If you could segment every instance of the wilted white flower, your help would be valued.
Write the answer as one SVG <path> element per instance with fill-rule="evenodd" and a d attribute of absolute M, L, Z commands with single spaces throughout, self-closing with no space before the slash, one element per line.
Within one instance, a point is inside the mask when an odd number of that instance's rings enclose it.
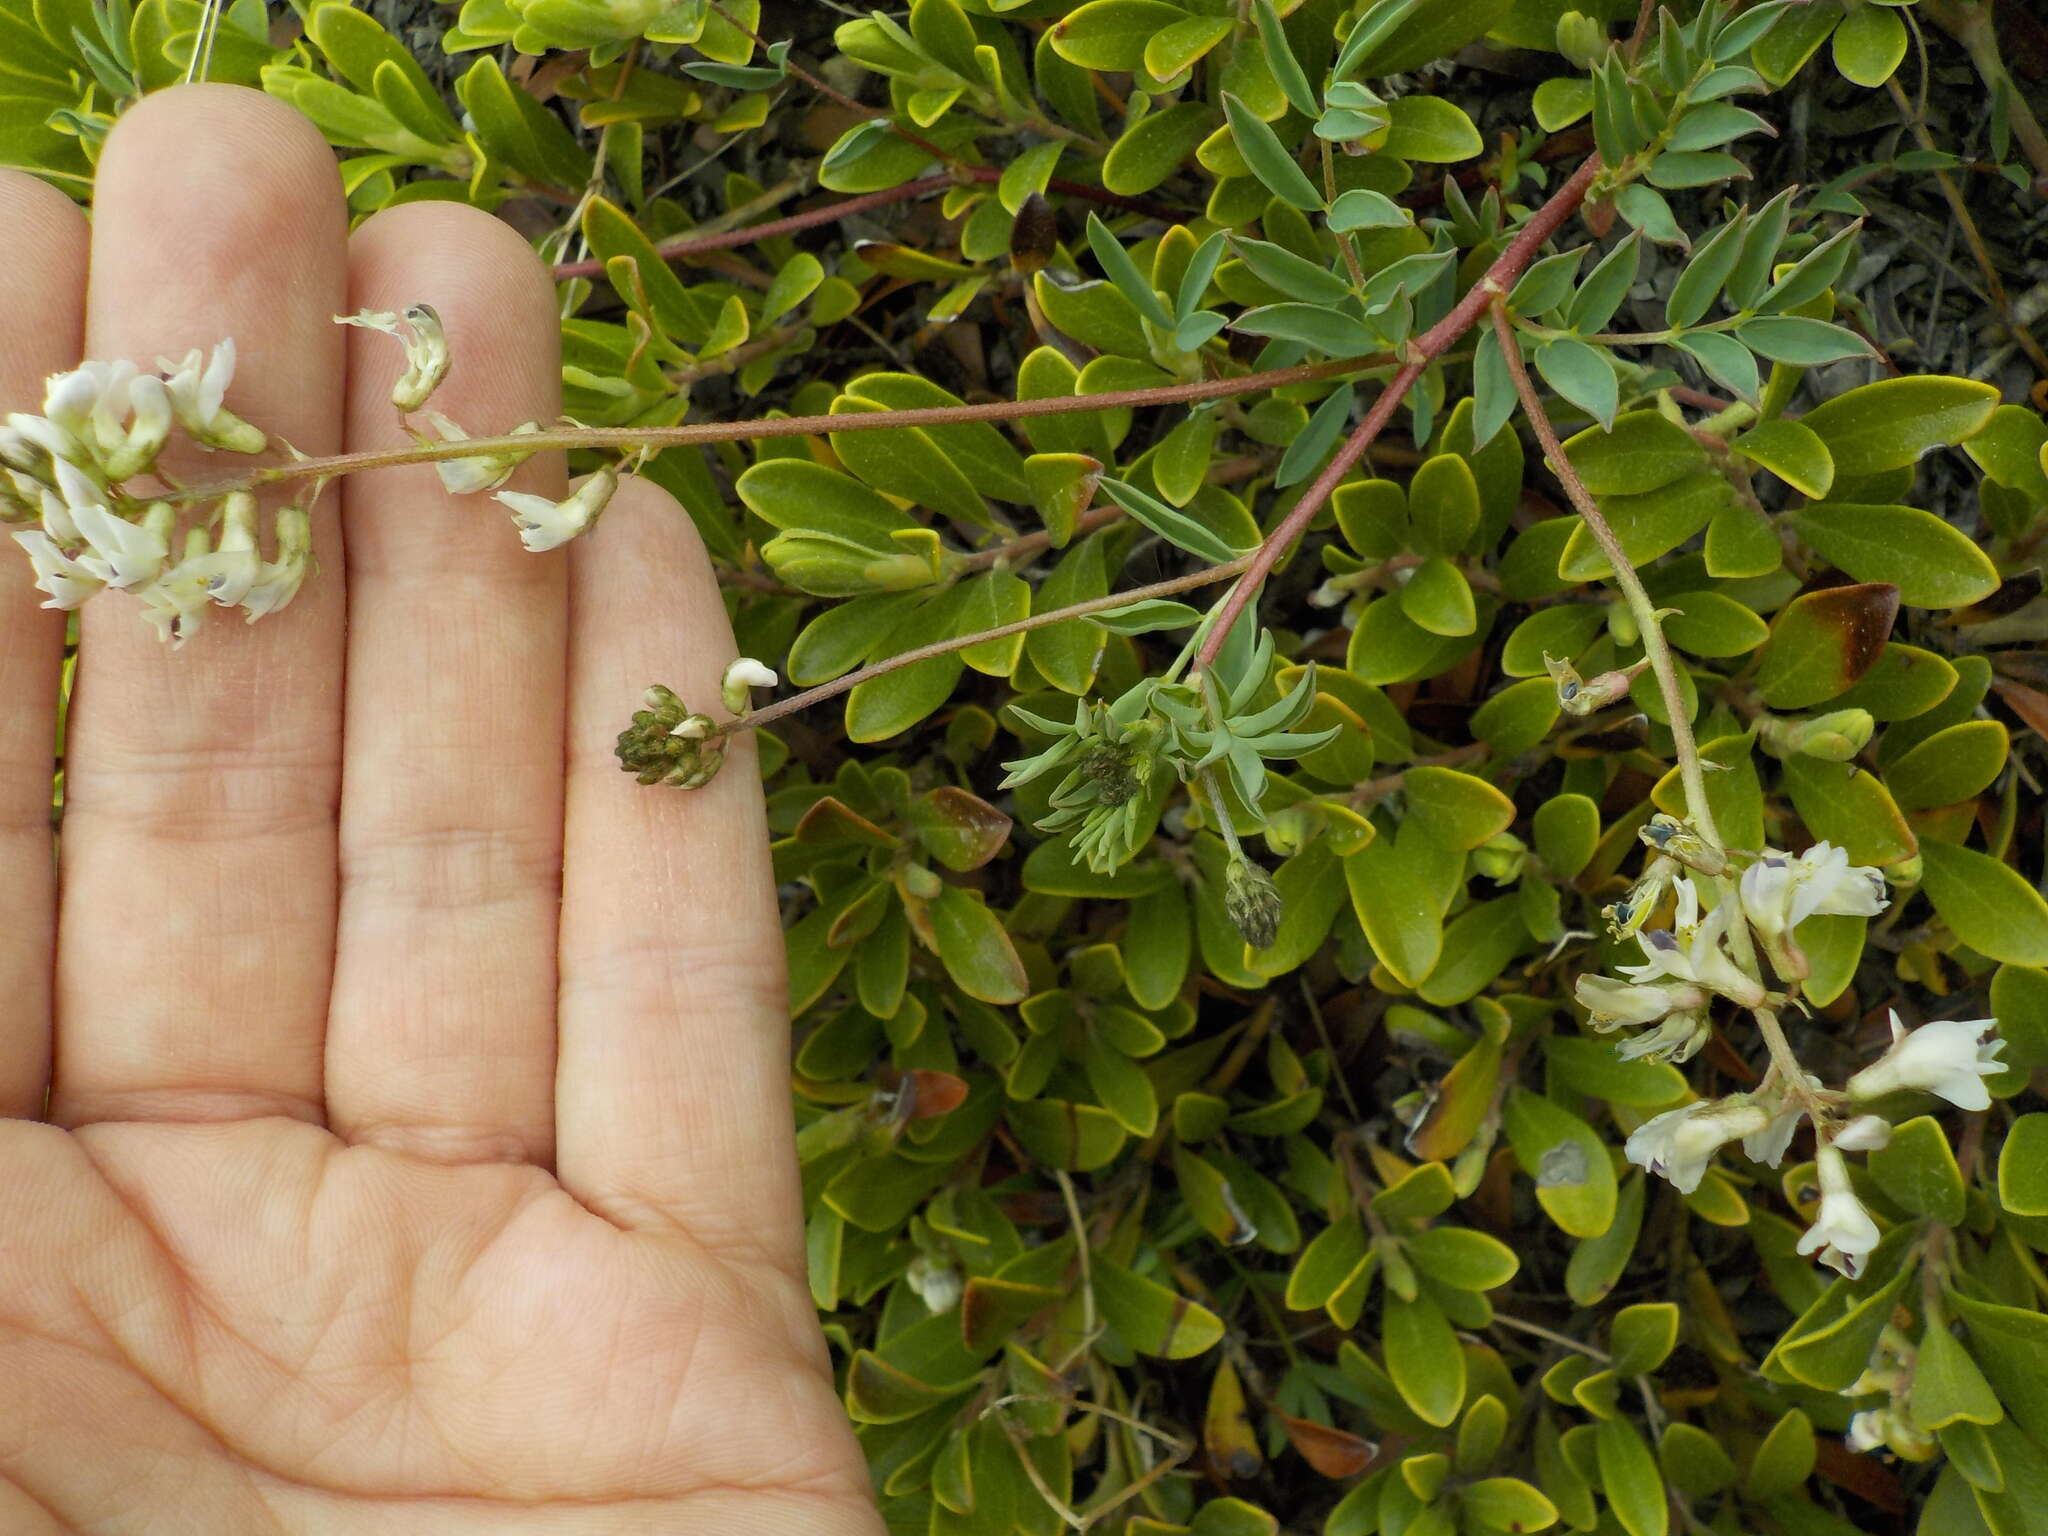
<path fill-rule="evenodd" d="M 365 310 L 346 316 L 333 316 L 335 323 L 380 331 L 399 340 L 404 348 L 406 368 L 392 388 L 391 401 L 402 413 L 420 409 L 446 375 L 450 360 L 443 327 L 437 312 L 430 305 L 416 304 L 400 314 Z"/>
<path fill-rule="evenodd" d="M 453 494 L 470 494 L 493 489 L 500 485 L 536 450 L 484 454 L 436 461 L 434 467 L 446 490 Z M 440 412 L 423 412 L 443 442 L 463 441 L 469 436 L 460 425 Z M 539 423 L 529 421 L 513 428 L 510 435 L 524 435 L 539 432 Z"/>
<path fill-rule="evenodd" d="M 168 537 L 173 523 L 169 504 L 161 504 L 140 522 L 131 522 L 98 505 L 73 503 L 67 509 L 80 534 L 89 545 L 89 552 L 79 555 L 79 562 L 109 586 L 126 590 L 155 580 L 161 574 L 169 554 Z"/>
<path fill-rule="evenodd" d="M 243 453 L 261 452 L 268 440 L 263 432 L 224 407 L 224 397 L 236 365 L 235 343 L 231 337 L 220 342 L 206 358 L 195 348 L 179 361 L 161 357 L 158 364 L 165 372 L 164 386 L 177 419 L 194 441 L 205 447 Z"/>
<path fill-rule="evenodd" d="M 1601 915 L 1608 922 L 1612 935 L 1618 939 L 1637 933 L 1670 887 L 1680 867 L 1674 859 L 1660 855 L 1651 860 L 1643 872 L 1621 900 L 1603 909 Z"/>
<path fill-rule="evenodd" d="M 1833 1145 L 1823 1144 L 1816 1153 L 1816 1167 L 1822 1193 L 1817 1220 L 1800 1239 L 1796 1251 L 1802 1255 L 1817 1254 L 1819 1262 L 1854 1280 L 1860 1275 L 1868 1255 L 1880 1240 L 1877 1227 L 1854 1193 L 1845 1159 Z"/>
<path fill-rule="evenodd" d="M 1769 851 L 1743 872 L 1740 883 L 1742 906 L 1753 927 L 1768 941 L 1785 937 L 1809 916 L 1824 914 L 1874 916 L 1888 905 L 1882 875 L 1873 867 L 1851 865 L 1845 850 L 1823 840 L 1796 857 Z"/>
<path fill-rule="evenodd" d="M 774 688 L 779 680 L 776 673 L 758 660 L 748 657 L 739 657 L 730 664 L 724 672 L 721 684 L 721 697 L 728 711 L 734 714 L 743 714 L 750 708 L 750 690 L 754 688 Z"/>
<path fill-rule="evenodd" d="M 1646 983 L 1665 978 L 1689 982 L 1730 998 L 1745 1007 L 1756 1007 L 1766 996 L 1760 983 L 1738 966 L 1723 947 L 1732 916 L 1731 905 L 1726 903 L 1701 919 L 1696 886 L 1688 879 L 1677 880 L 1677 906 L 1674 929 L 1639 932 L 1636 936 L 1646 958 L 1642 965 L 1618 967 L 1633 982 Z"/>
<path fill-rule="evenodd" d="M 188 529 L 184 558 L 147 585 L 138 589 L 136 595 L 144 602 L 143 617 L 156 629 L 159 640 L 173 641 L 179 648 L 200 629 L 209 600 L 208 583 L 213 573 L 209 566 L 210 543 L 205 528 Z"/>
<path fill-rule="evenodd" d="M 1806 1111 L 1802 1098 L 1780 1087 L 1775 1102 L 1769 1102 L 1771 1119 L 1765 1127 L 1743 1138 L 1744 1155 L 1757 1162 L 1774 1167 L 1781 1162 Z M 1823 1086 L 1820 1079 L 1810 1074 L 1803 1074 L 1808 1090 L 1819 1090 Z"/>
<path fill-rule="evenodd" d="M 618 486 L 617 470 L 607 466 L 589 477 L 581 487 L 560 503 L 529 493 L 499 491 L 494 498 L 511 509 L 525 549 L 535 553 L 555 549 L 591 528 Z"/>
<path fill-rule="evenodd" d="M 1701 1101 L 1652 1117 L 1629 1137 L 1625 1150 L 1629 1161 L 1667 1179 L 1683 1193 L 1696 1191 L 1716 1153 L 1726 1144 L 1765 1129 L 1772 1119 L 1768 1112 L 1741 1095 L 1718 1101 Z"/>
<path fill-rule="evenodd" d="M 279 509 L 274 518 L 274 527 L 279 543 L 279 559 L 263 563 L 260 573 L 241 600 L 247 623 L 286 607 L 297 594 L 307 571 L 312 546 L 310 516 L 304 508 L 294 505 Z"/>
<path fill-rule="evenodd" d="M 1988 1109 L 1991 1100 L 1983 1079 L 2002 1069 L 1996 1058 L 2005 1042 L 1985 1037 L 1996 1027 L 1996 1019 L 1938 1021 L 1908 1032 L 1895 1009 L 1889 1014 L 1894 1042 L 1883 1057 L 1853 1076 L 1845 1087 L 1852 1098 L 1869 1101 L 1897 1091 L 1916 1090 L 1935 1094 L 1968 1111 Z"/>
<path fill-rule="evenodd" d="M 1698 1010 L 1704 1006 L 1708 996 L 1699 986 L 1687 981 L 1625 982 L 1602 975 L 1580 975 L 1575 985 L 1575 997 L 1588 1012 L 1591 1026 L 1604 1032 L 1619 1027 L 1654 1023 L 1674 1012 Z"/>
<path fill-rule="evenodd" d="M 1663 813 L 1657 813 L 1639 831 L 1638 836 L 1643 843 L 1676 860 L 1698 873 L 1716 877 L 1727 870 L 1727 859 L 1722 851 L 1708 843 L 1690 823 Z"/>
<path fill-rule="evenodd" d="M 1646 1031 L 1617 1044 L 1615 1054 L 1621 1060 L 1668 1061 L 1678 1065 L 1687 1062 L 1705 1046 L 1713 1034 L 1711 1020 L 1706 1008 L 1670 1014 L 1656 1029 Z"/>
<path fill-rule="evenodd" d="M 103 586 L 102 580 L 78 561 L 66 555 L 48 533 L 41 530 L 16 531 L 12 536 L 26 551 L 35 572 L 35 585 L 50 596 L 42 605 L 45 609 L 76 609 Z"/>

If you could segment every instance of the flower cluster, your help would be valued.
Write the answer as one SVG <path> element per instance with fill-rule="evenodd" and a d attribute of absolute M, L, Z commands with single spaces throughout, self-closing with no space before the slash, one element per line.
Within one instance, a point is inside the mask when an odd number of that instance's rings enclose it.
<path fill-rule="evenodd" d="M 1596 1030 L 1657 1025 L 1618 1048 L 1624 1059 L 1687 1061 L 1711 1038 L 1711 999 L 1719 995 L 1744 1008 L 1760 1007 L 1770 996 L 1752 966 L 1742 962 L 1754 936 L 1782 980 L 1803 979 L 1809 967 L 1792 936 L 1799 922 L 1818 914 L 1875 915 L 1887 904 L 1877 870 L 1849 865 L 1845 851 L 1823 841 L 1797 856 L 1768 851 L 1742 873 L 1733 903 L 1725 899 L 1704 917 L 1698 883 L 1675 870 L 1702 857 L 1684 825 L 1662 817 L 1646 835 L 1663 851 L 1629 895 L 1607 911 L 1617 935 L 1633 936 L 1645 957 L 1642 964 L 1618 967 L 1624 980 L 1592 974 L 1578 978 L 1576 994 Z M 1675 916 L 1671 929 L 1645 930 L 1641 926 L 1667 889 L 1675 889 Z"/>
<path fill-rule="evenodd" d="M 1909 1031 L 1893 1011 L 1891 1049 L 1836 1091 L 1793 1066 L 1772 1010 L 1786 999 L 1765 986 L 1765 960 L 1775 985 L 1794 992 L 1810 969 L 1794 935 L 1800 924 L 1817 915 L 1875 916 L 1888 904 L 1880 872 L 1851 864 L 1845 851 L 1824 841 L 1796 856 L 1766 849 L 1736 875 L 1728 855 L 1673 818 L 1657 817 L 1642 835 L 1658 853 L 1634 889 L 1607 911 L 1617 937 L 1633 937 L 1643 963 L 1618 967 L 1621 976 L 1582 975 L 1574 990 L 1594 1029 L 1643 1028 L 1617 1049 L 1624 1059 L 1687 1061 L 1710 1040 L 1715 998 L 1754 1011 L 1774 1043 L 1772 1067 L 1758 1090 L 1685 1105 L 1650 1118 L 1628 1138 L 1626 1157 L 1688 1193 L 1697 1189 L 1720 1149 L 1738 1142 L 1749 1159 L 1776 1167 L 1802 1121 L 1813 1122 L 1819 1207 L 1797 1250 L 1854 1279 L 1879 1241 L 1878 1227 L 1856 1193 L 1844 1153 L 1879 1149 L 1890 1140 L 1890 1122 L 1865 1107 L 1899 1093 L 1930 1092 L 1963 1109 L 1982 1110 L 1991 1102 L 1985 1078 L 1999 1070 L 1993 1019 L 1939 1022 Z M 1669 891 L 1674 896 L 1671 927 L 1647 930 L 1642 924 Z M 1700 880 L 1711 876 L 1717 904 L 1705 913 Z"/>
<path fill-rule="evenodd" d="M 260 550 L 258 501 L 246 490 L 223 497 L 206 521 L 180 530 L 178 505 L 170 499 L 129 493 L 125 483 L 154 468 L 176 424 L 189 440 L 205 450 L 254 454 L 268 445 L 266 435 L 223 405 L 237 360 L 231 337 L 206 354 L 194 349 L 181 360 L 159 359 L 160 374 L 143 373 L 130 361 L 89 362 L 47 380 L 42 414 L 11 413 L 0 428 L 0 520 L 35 524 L 12 534 L 27 554 L 48 609 L 75 609 L 104 588 L 132 592 L 161 638 L 181 644 L 198 630 L 209 606 L 241 607 L 250 622 L 287 605 L 298 592 L 311 559 L 310 498 L 273 513 L 274 559 Z"/>
<path fill-rule="evenodd" d="M 645 690 L 643 705 L 617 739 L 616 753 L 623 771 L 635 774 L 642 785 L 661 783 L 683 788 L 698 788 L 711 781 L 723 764 L 727 736 L 711 716 L 692 711 L 674 691 L 658 683 Z M 750 710 L 750 690 L 777 685 L 777 674 L 756 659 L 741 656 L 726 667 L 720 683 L 721 700 L 734 715 L 744 717 Z"/>
<path fill-rule="evenodd" d="M 1625 1148 L 1629 1160 L 1667 1179 L 1685 1193 L 1696 1189 L 1719 1149 L 1739 1139 L 1748 1158 L 1774 1167 L 1781 1161 L 1801 1118 L 1814 1115 L 1817 1106 L 1815 1172 L 1821 1194 L 1815 1221 L 1801 1239 L 1796 1251 L 1855 1279 L 1881 1235 L 1855 1191 L 1844 1153 L 1874 1151 L 1888 1144 L 1892 1128 L 1884 1116 L 1864 1112 L 1838 1124 L 1835 1110 L 1844 1105 L 1857 1108 L 1901 1092 L 1930 1093 L 1964 1109 L 1988 1109 L 1991 1097 L 1983 1079 L 1999 1070 L 2000 1040 L 1988 1038 L 1995 1020 L 1942 1021 L 1909 1030 L 1892 1010 L 1893 1043 L 1884 1056 L 1852 1077 L 1842 1092 L 1829 1092 L 1809 1073 L 1797 1090 L 1774 1076 L 1757 1092 L 1692 1103 L 1651 1118 L 1632 1134 Z"/>

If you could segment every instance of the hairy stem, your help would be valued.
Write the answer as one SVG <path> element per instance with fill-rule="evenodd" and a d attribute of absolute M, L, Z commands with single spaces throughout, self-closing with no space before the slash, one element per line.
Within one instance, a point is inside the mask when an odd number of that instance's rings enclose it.
<path fill-rule="evenodd" d="M 934 173 L 885 190 L 841 200 L 769 222 L 721 231 L 681 236 L 656 246 L 656 254 L 671 262 L 686 262 L 701 253 L 730 249 L 786 235 L 920 197 L 955 184 L 955 177 L 945 173 Z M 552 271 L 556 280 L 603 276 L 606 268 L 601 260 L 557 264 Z"/>
<path fill-rule="evenodd" d="M 1384 428 L 1410 388 L 1430 364 L 1452 348 L 1481 319 L 1493 297 L 1507 289 L 1583 199 L 1602 165 L 1597 153 L 1588 157 L 1529 220 L 1487 271 L 1447 315 L 1404 349 L 1406 360 L 1335 457 L 1256 550 L 1242 576 L 1223 599 L 1197 658 L 1197 667 L 1208 667 L 1220 650 L 1235 621 L 1264 580 Z"/>
<path fill-rule="evenodd" d="M 339 455 L 301 458 L 260 468 L 243 477 L 182 488 L 169 499 L 180 504 L 217 499 L 233 491 L 389 467 L 491 454 L 532 452 L 558 448 L 612 448 L 657 451 L 669 447 L 847 432 L 1017 420 L 1043 416 L 1211 400 L 1392 366 L 1383 355 L 1329 361 L 1176 385 L 958 406 L 685 424 L 677 427 L 566 428 L 526 434 L 479 437 Z"/>
<path fill-rule="evenodd" d="M 1766 1044 L 1771 1066 L 1769 1077 L 1781 1083 L 1787 1095 L 1797 1103 L 1813 1123 L 1817 1135 L 1823 1134 L 1823 1127 L 1832 1113 L 1828 1104 L 1815 1093 L 1808 1083 L 1805 1072 L 1785 1035 L 1776 1013 L 1766 1006 L 1751 1010 Z"/>
<path fill-rule="evenodd" d="M 1718 852 L 1722 845 L 1705 792 L 1704 775 L 1673 656 L 1664 637 L 1658 613 L 1614 532 L 1566 454 L 1522 360 L 1504 298 L 1495 299 L 1492 320 L 1509 375 L 1546 456 L 1572 504 L 1605 555 L 1636 623 L 1668 716 L 1685 793 L 1688 818 L 1705 841 Z"/>
<path fill-rule="evenodd" d="M 1146 586 L 1109 594 L 978 632 L 948 638 L 892 656 L 800 693 L 774 702 L 724 727 L 724 733 L 767 725 L 830 698 L 850 691 L 861 683 L 922 661 L 955 652 L 987 641 L 996 640 L 1147 599 L 1164 597 L 1226 580 L 1240 572 L 1251 557 L 1247 557 Z"/>

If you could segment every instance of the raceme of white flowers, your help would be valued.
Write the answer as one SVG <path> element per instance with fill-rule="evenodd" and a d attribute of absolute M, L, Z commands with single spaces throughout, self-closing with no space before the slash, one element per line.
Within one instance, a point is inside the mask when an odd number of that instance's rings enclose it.
<path fill-rule="evenodd" d="M 241 607 L 250 621 L 288 605 L 303 582 L 311 557 L 311 520 L 304 504 L 281 507 L 272 516 L 273 558 L 263 555 L 257 499 L 245 490 L 225 495 L 203 521 L 180 530 L 179 507 L 167 497 L 131 493 L 124 483 L 154 468 L 176 424 L 191 441 L 210 451 L 254 454 L 269 445 L 265 433 L 224 407 L 237 359 L 231 337 L 205 353 L 195 349 L 179 360 L 159 359 L 159 374 L 143 373 L 132 361 L 88 362 L 47 380 L 42 414 L 11 413 L 0 426 L 0 522 L 35 525 L 12 532 L 29 559 L 46 608 L 74 609 L 105 588 L 130 592 L 161 638 L 182 645 L 200 626 L 209 607 Z"/>
<path fill-rule="evenodd" d="M 1639 1029 L 1617 1049 L 1622 1058 L 1686 1062 L 1711 1040 L 1716 998 L 1775 1024 L 1775 1010 L 1793 999 L 1810 966 L 1794 935 L 1804 920 L 1820 915 L 1876 916 L 1889 902 L 1879 870 L 1851 865 L 1845 850 L 1823 841 L 1797 856 L 1766 849 L 1736 875 L 1729 855 L 1708 847 L 1683 823 L 1660 816 L 1642 835 L 1659 853 L 1625 898 L 1606 911 L 1616 937 L 1634 939 L 1643 959 L 1616 967 L 1620 976 L 1582 975 L 1575 991 L 1595 1030 Z M 1645 1121 L 1626 1141 L 1626 1156 L 1688 1194 L 1697 1189 L 1722 1148 L 1738 1142 L 1749 1159 L 1772 1166 L 1781 1162 L 1802 1120 L 1814 1124 L 1818 1205 L 1797 1250 L 1851 1278 L 1859 1276 L 1881 1233 L 1856 1193 L 1845 1153 L 1874 1151 L 1890 1142 L 1890 1120 L 1870 1108 L 1896 1094 L 1931 1094 L 1965 1110 L 1984 1110 L 1991 1102 L 1985 1078 L 2000 1071 L 1993 1019 L 1940 1021 L 1909 1030 L 1893 1010 L 1891 1048 L 1834 1091 L 1808 1073 L 1784 1074 L 1775 1062 L 1756 1091 L 1682 1105 Z M 1674 916 L 1668 929 L 1645 929 L 1642 924 L 1669 892 Z M 1704 913 L 1700 879 L 1715 876 L 1716 906 Z"/>
<path fill-rule="evenodd" d="M 194 348 L 181 359 L 160 358 L 153 374 L 128 361 L 88 362 L 47 380 L 42 413 L 12 412 L 0 424 L 0 517 L 27 555 L 46 608 L 73 610 L 104 589 L 129 592 L 161 638 L 180 646 L 198 630 L 211 607 L 240 607 L 249 622 L 288 606 L 300 589 L 313 559 L 310 512 L 325 481 L 312 478 L 304 495 L 270 514 L 272 555 L 264 555 L 259 504 L 250 490 L 231 490 L 187 527 L 179 490 L 133 491 L 127 483 L 154 470 L 175 429 L 204 451 L 255 455 L 278 443 L 224 405 L 236 369 L 236 344 L 228 337 L 207 352 Z M 469 434 L 442 413 L 421 409 L 448 372 L 451 357 L 438 314 L 425 304 L 398 313 L 363 310 L 334 320 L 391 336 L 403 346 L 405 365 L 389 397 L 403 419 L 418 412 L 433 434 L 407 426 L 424 447 L 464 441 Z M 552 550 L 592 528 L 618 485 L 619 469 L 607 465 L 560 501 L 525 493 L 499 491 L 527 550 Z M 536 450 L 496 450 L 438 460 L 435 468 L 449 493 L 494 491 Z M 539 422 L 514 426 L 506 436 L 537 434 Z"/>

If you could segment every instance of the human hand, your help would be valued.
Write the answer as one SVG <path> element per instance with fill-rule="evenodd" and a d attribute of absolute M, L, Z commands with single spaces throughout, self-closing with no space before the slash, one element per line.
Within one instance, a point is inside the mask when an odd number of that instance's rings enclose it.
<path fill-rule="evenodd" d="M 711 698 L 734 643 L 689 518 L 651 484 L 627 483 L 596 533 L 558 554 L 528 555 L 499 507 L 444 495 L 430 466 L 351 478 L 315 510 L 316 574 L 290 610 L 248 627 L 224 611 L 179 653 L 158 644 L 123 594 L 90 602 L 67 739 L 61 878 L 51 879 L 49 753 L 64 629 L 8 543 L 0 588 L 0 1117 L 0 1222 L 0 1531 L 30 1533 L 674 1533 L 872 1536 L 880 1530 L 806 1291 L 788 1099 L 783 963 L 758 781 L 744 737 L 716 782 L 690 794 L 635 786 L 609 748 L 648 681 Z M 15 235 L 0 298 L 0 407 L 36 410 L 43 377 L 84 357 L 153 359 L 234 336 L 242 359 L 229 406 L 309 454 L 391 445 L 397 349 L 330 316 L 431 302 L 444 318 L 455 366 L 434 404 L 477 432 L 557 412 L 557 317 L 548 277 L 513 232 L 468 208 L 427 202 L 381 212 L 349 237 L 333 155 L 310 125 L 257 93 L 207 85 L 157 94 L 123 117 L 103 152 L 91 239 L 66 199 L 26 178 L 0 178 L 0 224 Z M 512 485 L 562 495 L 559 456 L 541 455 Z"/>

